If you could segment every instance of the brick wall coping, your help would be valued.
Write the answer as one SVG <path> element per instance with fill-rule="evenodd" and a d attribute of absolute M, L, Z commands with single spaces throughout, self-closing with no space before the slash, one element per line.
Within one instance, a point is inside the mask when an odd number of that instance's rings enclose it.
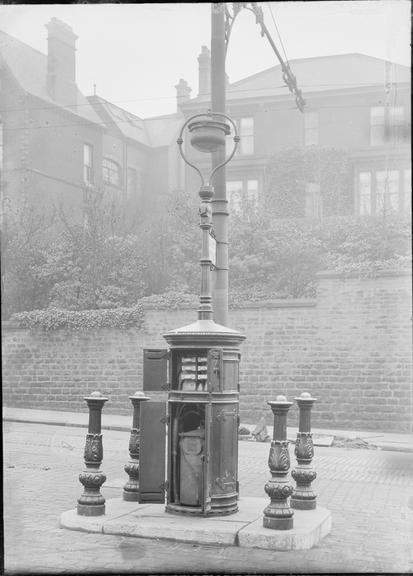
<path fill-rule="evenodd" d="M 366 276 L 359 272 L 355 271 L 348 272 L 344 272 L 330 271 L 326 270 L 317 273 L 317 277 L 322 280 L 323 279 L 339 279 L 354 278 L 358 278 L 362 280 L 369 280 L 382 277 L 408 277 L 412 276 L 412 270 L 387 270 L 377 271 L 374 276 Z"/>
<path fill-rule="evenodd" d="M 231 310 L 259 309 L 262 308 L 268 309 L 277 308 L 308 308 L 315 307 L 317 303 L 316 299 L 282 299 L 278 300 L 268 300 L 241 304 L 234 308 L 230 309 Z M 183 305 L 179 308 L 170 308 L 166 305 L 160 304 L 153 305 L 149 304 L 144 304 L 144 309 L 150 311 L 165 310 L 169 310 L 172 312 L 176 312 L 180 310 L 191 310 L 196 311 L 196 307 L 187 304 Z M 17 324 L 10 320 L 2 320 L 1 325 L 2 329 L 12 330 L 27 329 L 26 327 L 17 325 Z"/>
<path fill-rule="evenodd" d="M 247 309 L 251 308 L 255 309 L 260 308 L 281 308 L 314 307 L 317 303 L 316 299 L 304 298 L 297 299 L 291 298 L 280 299 L 265 300 L 254 302 L 246 302 L 229 308 L 230 312 L 232 310 Z M 172 311 L 185 310 L 191 310 L 196 311 L 197 305 L 182 304 L 179 308 L 169 308 L 167 304 L 159 304 L 153 305 L 149 303 L 145 303 L 143 306 L 145 310 L 150 310 L 152 311 L 168 309 Z"/>

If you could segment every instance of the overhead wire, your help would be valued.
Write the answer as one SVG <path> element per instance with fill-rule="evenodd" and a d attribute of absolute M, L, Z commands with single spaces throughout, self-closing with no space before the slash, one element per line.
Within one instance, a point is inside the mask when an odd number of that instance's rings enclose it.
<path fill-rule="evenodd" d="M 126 120 L 112 121 L 103 121 L 99 124 L 98 122 L 91 120 L 84 122 L 77 122 L 61 124 L 50 124 L 42 126 L 30 126 L 4 127 L 3 123 L 3 131 L 32 130 L 36 130 L 71 127 L 82 126 L 89 126 L 95 124 L 102 127 L 109 125 L 131 124 L 129 120 L 125 119 Z M 337 105 L 307 106 L 307 111 L 324 109 L 369 108 L 375 104 L 382 104 L 381 99 L 377 102 L 373 102 L 366 104 Z M 287 110 L 295 110 L 296 106 L 290 106 L 280 109 L 271 105 L 264 108 L 263 113 L 267 113 L 276 110 L 282 111 Z M 173 118 L 169 119 L 173 121 Z"/>
<path fill-rule="evenodd" d="M 290 65 L 288 59 L 283 42 L 276 22 L 274 16 L 271 5 L 271 2 L 266 2 L 267 5 L 269 9 L 272 20 L 276 29 L 277 33 L 284 55 L 286 61 L 289 67 Z"/>
<path fill-rule="evenodd" d="M 32 106 L 17 108 L 0 108 L 0 112 L 13 112 L 30 110 L 44 110 L 60 108 L 68 109 L 69 108 L 91 107 L 93 105 L 89 102 L 78 104 L 69 104 L 61 105 L 57 103 L 53 105 L 30 107 Z M 118 107 L 127 114 L 130 114 L 140 120 L 146 120 L 136 114 L 118 106 L 117 103 L 150 101 L 159 100 L 176 100 L 175 96 L 166 97 L 159 96 L 155 96 L 148 98 L 142 98 L 110 101 L 98 96 L 96 97 L 110 105 L 114 105 Z M 375 85 L 370 82 L 364 82 L 351 83 L 347 82 L 325 83 L 318 82 L 314 84 L 302 84 L 300 85 L 306 88 L 323 87 L 372 87 L 381 85 L 379 82 Z M 264 88 L 257 88 L 241 89 L 239 90 L 235 88 L 228 90 L 228 94 L 234 93 L 238 94 L 255 92 L 259 91 L 285 88 L 285 84 L 275 85 Z"/>

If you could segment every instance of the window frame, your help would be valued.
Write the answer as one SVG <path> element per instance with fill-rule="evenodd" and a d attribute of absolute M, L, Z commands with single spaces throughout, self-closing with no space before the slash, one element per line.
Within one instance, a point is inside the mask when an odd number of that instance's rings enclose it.
<path fill-rule="evenodd" d="M 304 112 L 304 146 L 319 146 L 319 112 L 320 111 L 316 110 Z"/>
<path fill-rule="evenodd" d="M 305 187 L 305 205 L 306 217 L 317 220 L 322 220 L 323 216 L 323 208 L 321 192 L 320 182 L 313 181 L 311 182 L 306 182 Z"/>
<path fill-rule="evenodd" d="M 377 216 L 391 214 L 403 214 L 409 206 L 410 200 L 410 192 L 411 170 L 401 167 L 386 170 L 368 169 L 361 169 L 357 175 L 357 216 Z M 365 183 L 361 182 L 364 177 Z"/>
<path fill-rule="evenodd" d="M 117 161 L 110 157 L 106 156 L 102 160 L 102 180 L 104 184 L 109 185 L 116 188 L 122 188 L 122 170 L 121 166 Z M 117 179 L 115 183 L 110 176 L 112 174 L 117 174 Z M 115 170 L 109 166 L 105 166 L 105 162 L 116 168 Z M 107 178 L 105 172 L 109 173 Z"/>
<path fill-rule="evenodd" d="M 253 155 L 255 150 L 255 125 L 253 116 L 247 116 L 243 117 L 240 117 L 238 123 L 238 129 L 240 137 L 240 140 L 238 152 L 241 155 L 245 156 L 249 155 Z M 251 120 L 250 126 L 244 127 L 245 121 Z"/>
<path fill-rule="evenodd" d="M 136 195 L 138 190 L 138 171 L 136 167 L 132 166 L 127 166 L 127 172 L 126 193 L 128 197 L 134 195 Z M 135 189 L 131 190 L 130 183 L 130 174 L 134 174 L 134 188 Z"/>
<path fill-rule="evenodd" d="M 233 213 L 241 217 L 246 214 L 245 205 L 246 203 L 250 208 L 251 204 L 255 213 L 257 211 L 259 199 L 260 181 L 258 177 L 246 177 L 240 179 L 228 180 L 226 184 L 227 193 L 227 197 L 230 207 L 230 213 Z M 237 189 L 230 190 L 232 184 L 238 184 Z"/>
<path fill-rule="evenodd" d="M 403 105 L 395 106 L 370 106 L 370 146 L 381 146 L 390 143 L 397 143 L 401 142 L 405 139 L 405 135 L 407 116 L 407 108 Z"/>
<path fill-rule="evenodd" d="M 88 142 L 83 142 L 83 182 L 87 185 L 94 185 L 94 150 L 93 145 Z M 86 158 L 86 150 L 88 150 L 88 154 L 89 158 Z"/>

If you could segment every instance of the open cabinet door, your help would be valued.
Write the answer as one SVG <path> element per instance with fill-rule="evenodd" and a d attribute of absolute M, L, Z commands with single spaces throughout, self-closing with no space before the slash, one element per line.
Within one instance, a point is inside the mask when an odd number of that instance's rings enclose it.
<path fill-rule="evenodd" d="M 211 509 L 211 486 L 210 469 L 211 471 L 210 462 L 211 432 L 211 405 L 207 404 L 205 408 L 205 437 L 203 461 L 203 499 L 202 506 L 204 515 L 205 514 L 206 516 Z"/>
<path fill-rule="evenodd" d="M 140 480 L 139 503 L 164 503 L 165 499 L 165 451 L 166 429 L 166 402 L 148 402 L 141 403 L 140 410 L 140 421 L 141 425 L 140 430 Z"/>
<path fill-rule="evenodd" d="M 169 353 L 167 349 L 143 349 L 143 390 L 148 392 L 155 391 L 161 391 L 168 390 L 168 377 L 167 366 Z"/>

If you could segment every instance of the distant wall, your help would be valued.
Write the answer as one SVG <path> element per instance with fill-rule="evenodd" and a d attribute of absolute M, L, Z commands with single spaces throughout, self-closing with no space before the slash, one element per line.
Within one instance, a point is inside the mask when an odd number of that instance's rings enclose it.
<path fill-rule="evenodd" d="M 264 411 L 270 424 L 272 417 L 266 402 L 283 392 L 290 399 L 304 391 L 309 391 L 318 399 L 313 412 L 313 427 L 359 429 L 408 432 L 412 430 L 412 393 L 411 276 L 389 273 L 373 279 L 345 278 L 336 274 L 320 274 L 317 300 L 285 300 L 256 304 L 230 311 L 230 325 L 246 334 L 247 338 L 242 346 L 240 410 L 241 422 L 254 424 Z M 128 396 L 142 385 L 142 347 L 166 347 L 161 334 L 169 329 L 190 323 L 195 317 L 194 311 L 186 309 L 181 311 L 146 309 L 144 331 L 102 328 L 80 332 L 61 329 L 51 332 L 16 328 L 3 322 L 3 401 L 6 406 L 86 411 L 83 396 L 97 389 L 111 396 L 104 413 L 130 414 L 131 410 Z M 296 423 L 296 410 L 291 410 L 290 424 Z"/>

